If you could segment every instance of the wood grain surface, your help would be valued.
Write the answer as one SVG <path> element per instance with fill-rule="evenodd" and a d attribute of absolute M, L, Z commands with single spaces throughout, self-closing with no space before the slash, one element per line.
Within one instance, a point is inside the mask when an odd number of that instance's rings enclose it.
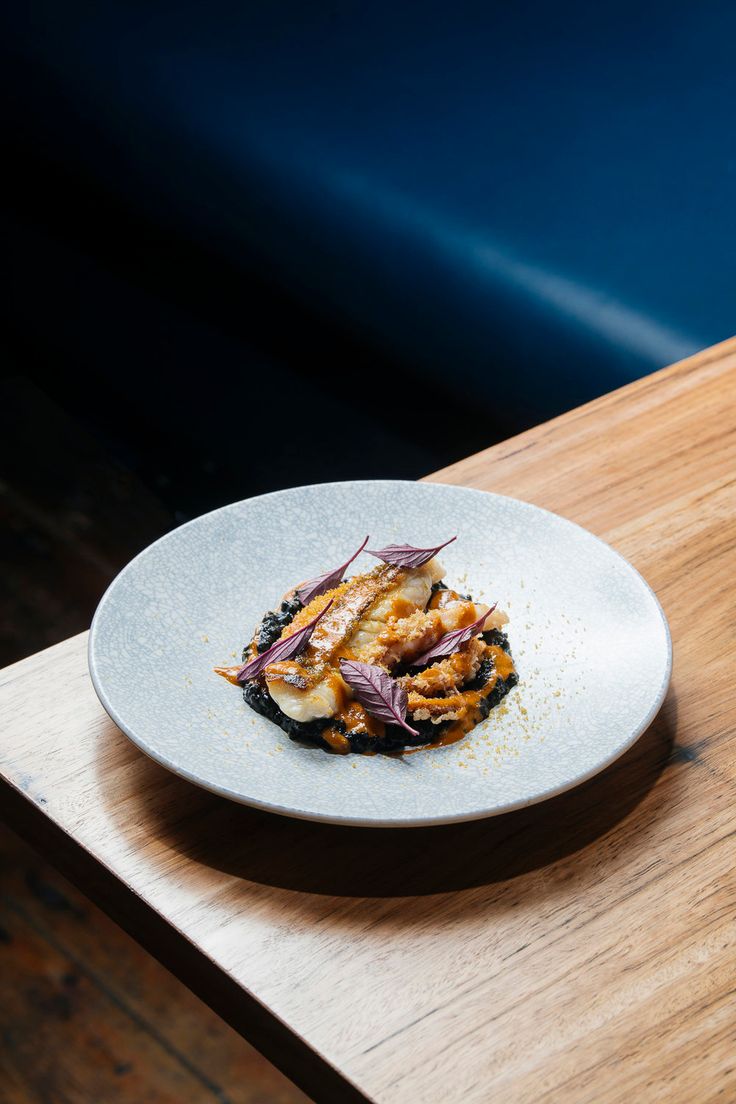
<path fill-rule="evenodd" d="M 0 1101 L 4 1104 L 181 1104 L 309 1104 L 308 1098 L 52 867 L 6 826 L 0 824 Z"/>
<path fill-rule="evenodd" d="M 608 540 L 640 569 L 660 596 L 674 635 L 673 685 L 656 723 L 617 764 L 581 788 L 535 807 L 483 822 L 400 832 L 306 824 L 251 811 L 199 791 L 148 761 L 121 735 L 99 706 L 88 679 L 83 635 L 1 672 L 3 806 L 8 819 L 45 850 L 166 964 L 317 1100 L 369 1100 L 389 1104 L 476 1102 L 704 1102 L 736 1099 L 735 1013 L 736 965 L 736 773 L 733 588 L 736 569 L 736 340 L 705 352 L 439 473 L 431 478 L 508 493 L 560 512 Z"/>

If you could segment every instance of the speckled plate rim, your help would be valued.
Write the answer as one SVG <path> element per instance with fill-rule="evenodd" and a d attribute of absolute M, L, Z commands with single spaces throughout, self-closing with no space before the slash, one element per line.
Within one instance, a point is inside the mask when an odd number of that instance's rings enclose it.
<path fill-rule="evenodd" d="M 185 529 L 199 525 L 207 518 L 238 508 L 249 501 L 273 499 L 297 491 L 318 488 L 325 491 L 348 483 L 381 487 L 420 485 L 406 480 L 345 480 L 287 488 L 231 503 L 191 519 L 149 544 L 122 569 L 106 589 L 95 611 L 88 635 L 88 666 L 93 688 L 106 713 L 133 744 L 149 758 L 175 775 L 205 790 L 248 807 L 300 820 L 333 824 L 347 827 L 404 828 L 439 826 L 485 819 L 535 805 L 570 791 L 602 773 L 629 751 L 655 720 L 664 702 L 671 681 L 673 658 L 672 638 L 667 618 L 654 590 L 635 567 L 618 551 L 591 531 L 563 516 L 523 500 L 479 489 L 435 482 L 422 482 L 421 487 L 454 488 L 489 498 L 511 501 L 519 506 L 561 521 L 602 545 L 634 575 L 648 593 L 662 621 L 667 651 L 665 672 L 651 708 L 627 740 L 591 768 L 571 776 L 563 784 L 546 788 L 519 800 L 503 802 L 487 809 L 446 815 L 411 818 L 371 818 L 326 814 L 248 797 L 225 786 L 209 782 L 173 761 L 153 748 L 126 725 L 107 695 L 100 679 L 95 660 L 96 636 L 110 595 L 124 577 L 135 570 L 147 557 Z"/>

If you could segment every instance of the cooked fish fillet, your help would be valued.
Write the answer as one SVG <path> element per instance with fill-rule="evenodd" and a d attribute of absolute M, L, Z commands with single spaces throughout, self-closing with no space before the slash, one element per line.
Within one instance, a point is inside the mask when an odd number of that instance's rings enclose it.
<path fill-rule="evenodd" d="M 470 625 L 488 611 L 488 605 L 466 600 L 459 600 L 437 609 L 416 612 L 411 615 L 386 626 L 376 638 L 368 650 L 366 662 L 382 665 L 390 670 L 400 662 L 409 662 L 433 646 L 444 634 Z M 495 610 L 487 619 L 484 628 L 488 629 L 501 626 L 508 620 L 507 615 Z"/>
<path fill-rule="evenodd" d="M 474 637 L 459 651 L 437 662 L 420 672 L 403 676 L 399 681 L 408 692 L 415 692 L 425 696 L 432 697 L 456 690 L 474 678 L 478 671 L 482 661 L 488 651 L 488 647 L 480 637 Z"/>
<path fill-rule="evenodd" d="M 442 697 L 427 697 L 415 692 L 410 692 L 408 698 L 408 704 L 407 711 L 413 720 L 431 720 L 434 725 L 450 720 L 460 719 L 467 711 L 468 705 L 465 695 L 461 692 Z"/>
<path fill-rule="evenodd" d="M 298 614 L 281 636 L 286 638 L 311 620 L 332 600 L 332 606 L 318 623 L 305 649 L 298 658 L 270 664 L 265 669 L 266 685 L 271 696 L 287 716 L 303 722 L 335 715 L 351 694 L 339 673 L 338 662 L 340 657 L 369 662 L 366 658 L 380 636 L 392 623 L 424 609 L 430 596 L 432 585 L 440 580 L 444 572 L 438 561 L 433 559 L 420 568 L 408 570 L 385 564 L 365 574 L 354 577 L 328 593 L 317 598 Z"/>

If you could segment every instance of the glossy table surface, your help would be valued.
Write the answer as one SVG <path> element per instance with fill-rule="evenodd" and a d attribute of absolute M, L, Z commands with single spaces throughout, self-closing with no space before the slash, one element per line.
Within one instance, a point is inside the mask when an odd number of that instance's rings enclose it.
<path fill-rule="evenodd" d="M 736 572 L 736 340 L 711 349 L 435 474 L 433 479 L 499 491 L 538 503 L 588 527 L 627 556 L 655 588 L 669 619 L 674 641 L 674 677 L 665 705 L 651 728 L 617 764 L 584 786 L 545 804 L 485 822 L 409 831 L 349 829 L 291 821 L 232 805 L 173 777 L 141 755 L 118 731 L 97 702 L 87 672 L 84 634 L 0 672 L 0 807 L 7 820 L 318 1101 L 437 1102 L 625 1101 L 702 1102 L 736 1097 L 733 1050 L 736 973 L 736 788 L 733 585 Z"/>

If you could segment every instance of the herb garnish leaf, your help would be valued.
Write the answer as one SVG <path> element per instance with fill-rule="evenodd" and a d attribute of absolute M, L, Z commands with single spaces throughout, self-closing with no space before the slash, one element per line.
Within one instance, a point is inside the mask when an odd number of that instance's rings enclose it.
<path fill-rule="evenodd" d="M 369 539 L 367 535 L 364 541 L 356 552 L 344 563 L 340 566 L 301 584 L 296 590 L 296 594 L 304 606 L 308 605 L 314 598 L 334 588 L 340 583 L 347 568 L 365 548 Z"/>
<path fill-rule="evenodd" d="M 432 548 L 418 548 L 408 545 L 390 545 L 378 550 L 365 550 L 370 554 L 386 562 L 402 568 L 418 568 L 430 560 L 445 547 L 458 538 L 454 536 L 444 543 Z"/>
<path fill-rule="evenodd" d="M 332 604 L 332 600 L 324 606 L 317 616 L 288 637 L 278 640 L 267 649 L 244 664 L 237 673 L 236 678 L 239 682 L 256 679 L 268 664 L 292 658 L 300 653 L 307 644 L 317 624 L 327 612 Z"/>
<path fill-rule="evenodd" d="M 497 602 L 490 609 L 474 622 L 464 628 L 446 633 L 428 650 L 410 662 L 412 667 L 427 665 L 431 660 L 453 654 L 457 650 L 474 636 L 482 631 L 482 626 L 490 615 L 496 608 Z"/>
<path fill-rule="evenodd" d="M 340 659 L 341 675 L 353 691 L 354 695 L 372 717 L 390 724 L 397 724 L 415 736 L 419 733 L 406 722 L 407 702 L 407 691 L 382 668 L 378 666 L 345 659 Z"/>

